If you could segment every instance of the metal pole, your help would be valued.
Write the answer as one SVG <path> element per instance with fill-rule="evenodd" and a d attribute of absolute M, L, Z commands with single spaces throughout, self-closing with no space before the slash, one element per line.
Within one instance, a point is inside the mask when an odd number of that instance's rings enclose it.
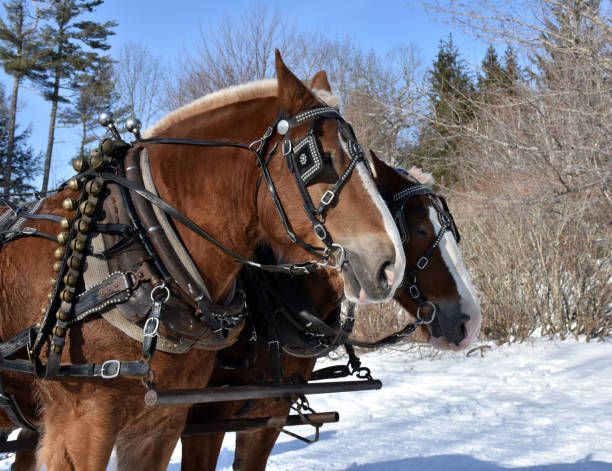
<path fill-rule="evenodd" d="M 202 389 L 190 389 L 161 391 L 149 390 L 145 396 L 145 403 L 149 406 L 206 403 L 255 399 L 262 399 L 304 394 L 308 395 L 369 390 L 378 390 L 383 386 L 380 380 L 363 380 L 361 381 L 344 381 L 307 384 L 272 384 L 226 387 L 218 387 Z"/>
<path fill-rule="evenodd" d="M 244 419 L 234 419 L 203 423 L 199 423 L 187 424 L 181 436 L 188 436 L 212 433 L 227 432 L 234 432 L 267 428 L 278 428 L 290 426 L 307 425 L 330 423 L 334 423 L 339 421 L 339 414 L 336 412 L 327 412 L 323 413 L 314 413 L 301 415 L 278 416 Z"/>

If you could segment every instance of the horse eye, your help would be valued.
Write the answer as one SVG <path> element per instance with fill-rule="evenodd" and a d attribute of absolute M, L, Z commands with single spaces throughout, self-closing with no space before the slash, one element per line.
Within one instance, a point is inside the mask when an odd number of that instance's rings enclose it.
<path fill-rule="evenodd" d="M 421 227 L 417 227 L 416 230 L 417 235 L 421 237 L 427 237 L 428 235 L 428 231 Z"/>

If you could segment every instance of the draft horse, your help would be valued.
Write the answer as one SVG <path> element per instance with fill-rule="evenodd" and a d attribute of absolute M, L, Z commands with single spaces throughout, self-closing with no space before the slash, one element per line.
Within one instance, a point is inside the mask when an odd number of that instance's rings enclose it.
<path fill-rule="evenodd" d="M 4 232 L 0 255 L 0 322 L 2 386 L 6 397 L 15 397 L 25 418 L 43 431 L 36 459 L 49 470 L 105 470 L 114 444 L 119 442 L 118 461 L 124 469 L 139 469 L 145 456 L 153 463 L 148 469 L 165 469 L 186 421 L 188 406 L 148 408 L 143 401 L 143 391 L 206 386 L 214 364 L 215 350 L 231 345 L 244 323 L 242 296 L 234 281 L 242 263 L 246 265 L 259 242 L 271 243 L 283 264 L 257 267 L 299 274 L 320 266 L 338 268 L 342 275 L 346 297 L 354 301 L 379 302 L 389 299 L 401 282 L 405 261 L 400 235 L 381 197 L 352 130 L 336 110 L 325 106 L 290 71 L 276 52 L 276 81 L 259 82 L 215 93 L 168 115 L 144 137 L 128 147 L 108 121 L 111 135 L 89 159 L 90 169 L 77 160 L 79 174 L 56 194 L 19 213 L 19 218 Z M 281 149 L 283 158 L 269 158 L 275 148 Z M 59 225 L 62 229 L 55 242 L 49 240 Z M 3 420 L 4 429 L 15 427 Z M 167 235 L 174 224 L 174 236 Z"/>
<path fill-rule="evenodd" d="M 459 233 L 444 199 L 432 192 L 433 178 L 417 169 L 408 172 L 390 167 L 371 153 L 376 183 L 399 227 L 407 259 L 406 270 L 401 284 L 394 297 L 414 318 L 422 338 L 438 349 L 459 350 L 468 347 L 480 332 L 481 312 L 478 298 L 458 247 Z M 246 267 L 242 275 L 249 281 L 247 293 L 250 308 L 258 322 L 259 347 L 250 368 L 237 367 L 252 349 L 246 336 L 229 349 L 220 352 L 211 381 L 223 384 L 238 385 L 272 381 L 274 360 L 266 342 L 279 339 L 285 348 L 280 360 L 284 378 L 310 379 L 315 365 L 318 350 L 311 348 L 311 354 L 300 354 L 296 344 L 307 350 L 314 337 L 303 329 L 287 336 L 306 311 L 339 329 L 336 317 L 341 299 L 337 295 L 337 277 L 328 273 L 319 273 L 293 280 L 283 275 L 256 273 Z M 189 414 L 191 423 L 207 423 L 235 419 L 288 416 L 294 398 L 194 405 Z M 279 426 L 237 432 L 233 469 L 237 471 L 263 470 L 281 430 Z M 182 437 L 182 471 L 215 470 L 225 433 L 210 433 L 203 435 L 191 435 Z M 413 323 L 398 333 L 372 343 L 359 342 L 344 338 L 345 343 L 367 347 L 381 346 L 401 339 L 415 327 Z M 270 335 L 270 323 L 277 329 L 285 329 L 284 335 Z M 324 328 L 316 341 L 320 342 L 326 332 Z"/>

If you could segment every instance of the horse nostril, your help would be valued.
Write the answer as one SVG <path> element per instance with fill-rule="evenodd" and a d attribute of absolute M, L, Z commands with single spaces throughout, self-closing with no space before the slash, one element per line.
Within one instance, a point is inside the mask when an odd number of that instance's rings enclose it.
<path fill-rule="evenodd" d="M 469 316 L 464 314 L 462 318 L 466 320 L 459 326 L 459 330 L 460 332 L 456 339 L 452 342 L 456 344 L 455 345 L 459 346 L 462 341 L 467 337 L 468 333 L 466 325 L 470 318 Z"/>
<path fill-rule="evenodd" d="M 394 275 L 393 265 L 392 262 L 386 262 L 382 264 L 379 274 L 379 280 L 380 286 L 383 290 L 387 290 L 393 285 Z"/>

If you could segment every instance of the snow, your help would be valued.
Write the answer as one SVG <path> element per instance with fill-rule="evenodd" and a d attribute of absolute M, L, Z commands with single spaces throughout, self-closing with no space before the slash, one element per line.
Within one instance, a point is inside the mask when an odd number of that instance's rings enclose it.
<path fill-rule="evenodd" d="M 362 361 L 384 385 L 383 390 L 312 396 L 309 404 L 318 411 L 339 411 L 340 423 L 323 425 L 320 441 L 311 446 L 282 434 L 269 461 L 268 470 L 350 470 L 369 471 L 392 470 L 432 470 L 487 471 L 509 469 L 558 471 L 565 470 L 612 471 L 612 338 L 605 342 L 549 341 L 539 339 L 524 343 L 495 347 L 468 357 L 461 353 L 433 353 L 412 348 L 374 352 L 362 356 Z M 227 434 L 217 469 L 232 470 L 234 434 Z M 177 447 L 168 470 L 180 470 L 180 447 Z M 292 431 L 310 434 L 310 429 L 293 427 Z M 0 469 L 9 469 L 7 459 Z"/>

